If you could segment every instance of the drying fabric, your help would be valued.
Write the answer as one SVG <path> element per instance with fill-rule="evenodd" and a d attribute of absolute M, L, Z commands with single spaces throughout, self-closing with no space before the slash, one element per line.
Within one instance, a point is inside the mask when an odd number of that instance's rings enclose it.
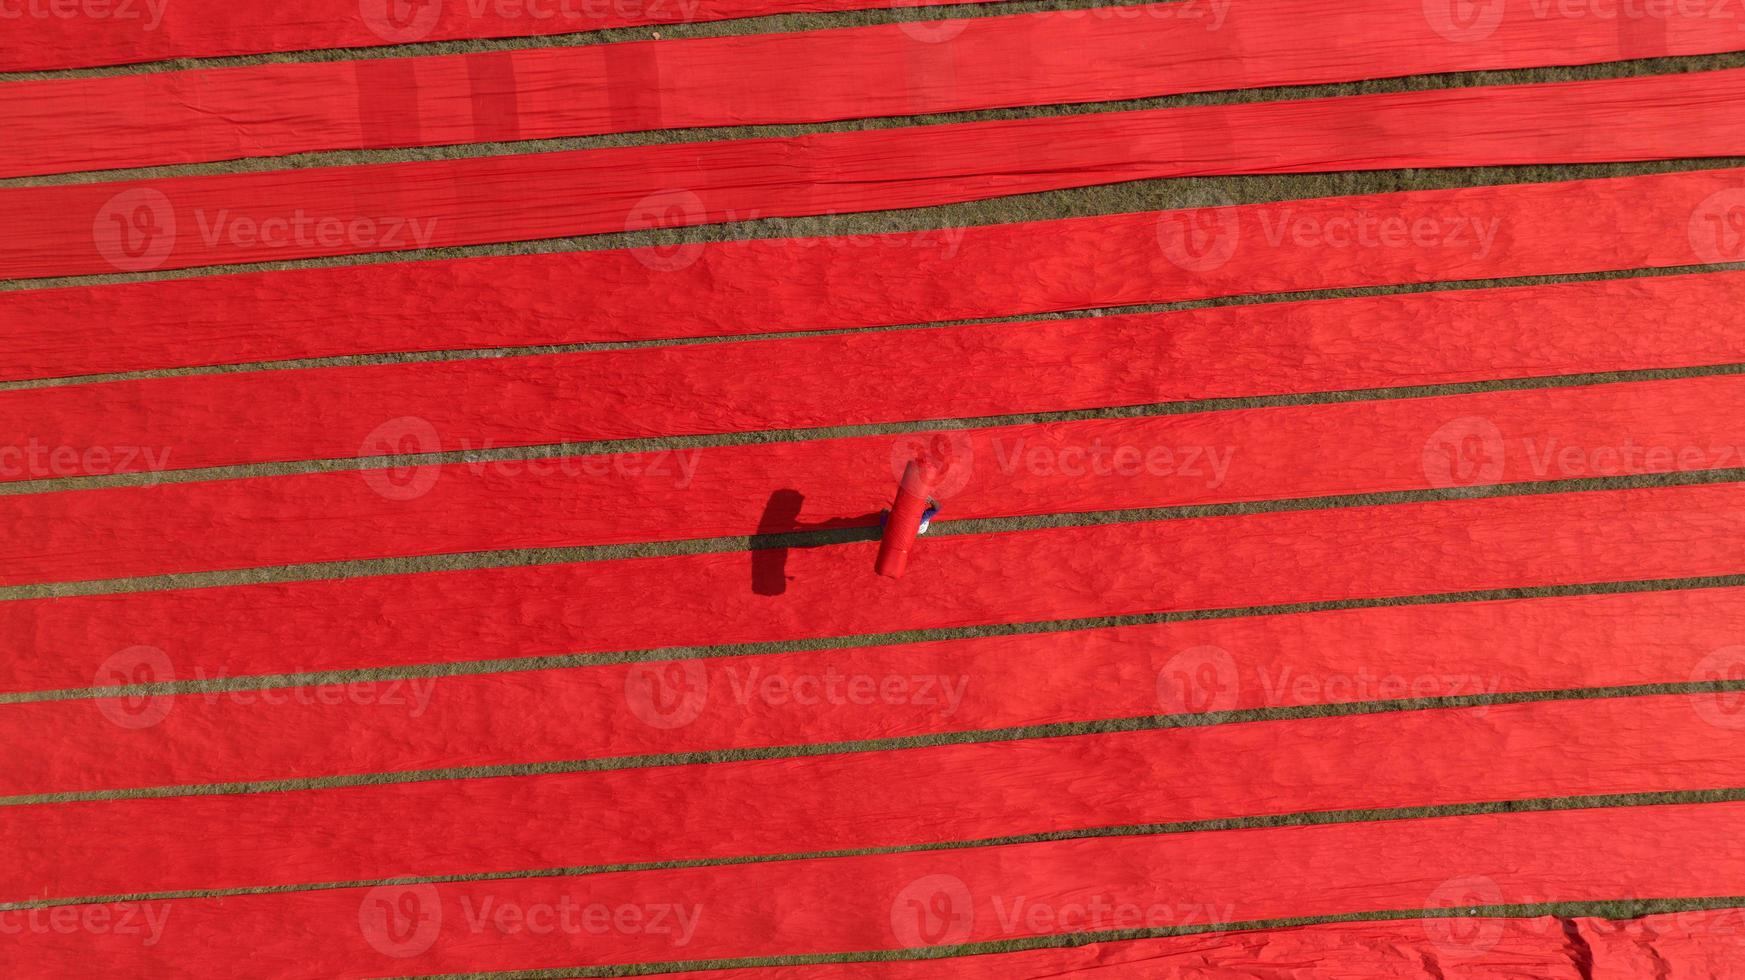
<path fill-rule="evenodd" d="M 1745 377 L 1722 377 L 1243 410 L 549 459 L 418 465 L 218 481 L 0 496 L 0 523 L 15 530 L 0 546 L 0 586 L 394 557 L 708 538 L 877 525 L 903 463 L 919 454 L 950 458 L 941 519 L 960 520 L 1745 468 Z M 938 388 L 912 401 L 965 417 L 1017 410 L 983 400 L 1029 382 L 1026 398 L 1065 396 L 1055 407 L 1211 394 L 1298 389 L 1292 372 L 1337 367 L 1311 387 L 1342 389 L 1389 384 L 1412 356 L 1460 354 L 1459 364 L 1414 365 L 1407 376 L 1416 384 L 1519 371 L 1548 374 L 1655 366 L 1745 360 L 1745 345 L 1709 315 L 1680 316 L 1678 304 L 1637 306 L 1620 296 L 1604 307 L 1571 300 L 1638 291 L 1634 282 L 1541 288 L 1568 303 L 1531 316 L 1523 303 L 1498 302 L 1495 318 L 1446 294 L 1309 305 L 1318 313 L 1294 334 L 1292 318 L 1253 317 L 1260 306 L 1165 317 L 1168 328 L 1132 332 L 1049 331 L 1050 354 L 1027 358 L 1028 345 L 963 357 L 941 342 Z M 902 380 L 862 370 L 786 386 L 767 362 L 747 362 L 744 377 L 775 382 L 771 394 L 830 390 L 846 408 L 864 386 L 903 393 Z M 672 404 L 711 398 L 708 384 L 686 385 L 687 374 L 651 372 L 647 383 L 578 384 L 549 404 L 573 408 L 601 386 L 642 395 L 673 385 Z M 358 444 L 370 450 L 457 449 L 430 422 L 402 417 Z M 1240 379 L 1219 376 L 1236 359 L 1211 347 L 1251 345 L 1268 364 L 1244 364 Z M 874 359 L 794 357 L 798 367 L 874 363 Z M 1429 312 L 1435 303 L 1461 305 L 1457 328 Z M 1354 324 L 1411 327 L 1386 340 Z M 734 378 L 735 358 L 698 359 Z M 1424 336 L 1436 338 L 1436 352 L 1408 349 Z M 1078 396 L 1074 374 L 1098 378 Z M 944 366 L 978 366 L 967 378 Z M 501 437 L 483 438 L 462 438 L 472 448 Z M 50 475 L 23 467 L 13 478 Z M 212 425 L 225 398 L 212 398 Z M 1167 350 L 1160 364 L 1142 355 Z M 1466 353 L 1493 353 L 1493 364 Z"/>
<path fill-rule="evenodd" d="M 287 155 L 314 151 L 512 141 L 692 127 L 806 123 L 1005 107 L 1109 101 L 1203 91 L 1344 82 L 1386 76 L 1590 63 L 1652 56 L 1709 54 L 1745 48 L 1731 21 L 1718 18 L 1546 18 L 1525 6 L 1509 7 L 1484 37 L 1454 44 L 1417 4 L 1391 0 L 1287 0 L 1211 9 L 1203 4 L 1171 3 L 930 23 L 899 23 L 840 30 L 656 41 L 403 59 L 303 63 L 16 83 L 0 106 L 0 128 L 15 138 L 0 150 L 0 177 Z"/>
<path fill-rule="evenodd" d="M 672 980 L 940 980 L 1155 980 L 1164 976 L 1272 978 L 1312 963 L 1316 973 L 1339 976 L 1419 980 L 1429 963 L 1444 980 L 1496 980 L 1500 974 L 1547 980 L 1638 980 L 1659 970 L 1672 977 L 1718 977 L 1733 970 L 1745 924 L 1745 908 L 1725 908 L 1654 915 L 1622 921 L 1582 916 L 1515 918 L 1471 918 L 1442 923 L 1415 920 L 1341 922 L 1296 928 L 1191 934 L 1173 937 L 947 958 L 719 970 L 652 975 Z M 1482 939 L 1483 950 L 1445 942 L 1457 933 Z"/>
<path fill-rule="evenodd" d="M 0 330 L 9 340 L 0 381 L 361 353 L 638 340 L 890 325 L 1302 290 L 1728 262 L 1745 257 L 1731 214 L 1745 199 L 1745 170 L 1720 170 L 1612 179 L 1409 192 L 855 237 L 696 242 L 665 250 L 613 250 L 240 274 L 130 284 L 0 292 Z"/>
<path fill-rule="evenodd" d="M 408 883 L 287 893 L 100 904 L 89 908 L 145 925 L 147 913 L 169 926 L 149 945 L 137 935 L 22 929 L 0 935 L 9 966 L 32 975 L 211 976 L 238 972 L 353 977 L 703 961 L 748 956 L 848 953 L 951 945 L 1129 928 L 1251 922 L 1384 911 L 1442 910 L 1534 903 L 1734 896 L 1745 873 L 1745 850 L 1716 844 L 1745 835 L 1745 803 L 1721 803 L 1520 813 L 1077 840 L 784 862 L 429 884 Z M 1456 955 L 1483 951 L 1484 938 L 1458 922 L 1431 933 Z"/>
<path fill-rule="evenodd" d="M 1693 708 L 1691 696 L 1679 695 L 1302 719 L 825 756 L 505 778 L 449 780 L 259 794 L 205 795 L 8 807 L 0 842 L 14 859 L 0 866 L 0 899 L 17 902 L 40 894 L 81 897 L 425 876 L 469 875 L 576 865 L 612 866 L 939 844 L 1025 835 L 1304 813 L 1693 790 L 1745 784 L 1745 725 L 1719 726 Z M 694 807 L 707 799 L 712 820 Z"/>
<path fill-rule="evenodd" d="M 0 481 L 593 441 L 980 417 L 1207 399 L 1721 364 L 1745 360 L 1745 340 L 1712 310 L 1745 304 L 1745 274 L 1234 307 L 1169 313 L 505 358 L 196 375 L 0 392 L 0 415 L 14 420 L 16 435 L 0 448 Z M 1217 443 L 1257 455 L 1271 449 Z M 376 474 L 379 482 L 424 474 Z M 1477 461 L 1456 461 L 1452 478 Z"/>
<path fill-rule="evenodd" d="M 1166 623 L 1132 627 L 577 668 L 114 699 L 27 702 L 0 713 L 0 796 L 403 771 L 435 767 L 493 766 L 814 744 L 1148 716 L 1532 691 L 1564 691 L 1725 679 L 1745 658 L 1735 645 L 1745 626 L 1745 592 L 1733 589 L 1698 590 L 1388 607 Z M 1722 692 L 1690 704 L 1715 719 L 1741 718 L 1745 697 Z M 30 735 L 56 731 L 55 744 L 45 751 Z"/>
<path fill-rule="evenodd" d="M 31 278 L 184 268 L 558 238 L 626 230 L 920 207 L 1043 191 L 1174 176 L 1560 163 L 1565 164 L 1745 155 L 1745 69 L 1594 81 L 1448 89 L 1323 99 L 1114 112 L 769 138 L 91 184 L 0 189 L 0 209 L 17 233 L 0 241 L 0 278 Z"/>
<path fill-rule="evenodd" d="M 226 0 L 117 0 L 112 4 L 89 4 L 81 8 L 39 0 L 16 0 L 6 5 L 7 32 L 0 36 L 0 71 L 32 71 L 101 66 L 183 58 L 203 58 L 335 48 L 357 48 L 444 40 L 555 35 L 630 26 L 705 22 L 788 13 L 931 6 L 934 0 L 624 0 L 608 3 L 571 0 L 307 0 L 242 8 Z"/>
<path fill-rule="evenodd" d="M 1733 541 L 1745 526 L 1745 486 L 1716 485 L 1360 507 L 928 538 L 917 548 L 904 578 L 890 581 L 869 574 L 877 542 L 789 550 L 779 578 L 753 553 L 740 552 L 0 602 L 0 636 L 18 647 L 1 666 L 0 691 L 45 690 L 169 679 L 163 676 L 239 676 L 867 634 L 905 630 L 1519 587 L 1727 575 L 1745 570 Z"/>

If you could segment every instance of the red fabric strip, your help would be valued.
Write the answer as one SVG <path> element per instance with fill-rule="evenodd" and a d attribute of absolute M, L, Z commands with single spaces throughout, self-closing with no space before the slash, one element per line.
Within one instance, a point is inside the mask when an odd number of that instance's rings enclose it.
<path fill-rule="evenodd" d="M 1509 7 L 1483 37 L 1456 44 L 1460 30 L 1398 0 L 1291 0 L 1214 10 L 1204 3 L 1169 3 L 945 22 L 888 24 L 851 29 L 358 62 L 322 62 L 16 83 L 0 103 L 0 129 L 16 137 L 0 150 L 0 177 L 274 156 L 313 151 L 532 139 L 705 126 L 801 123 L 1018 106 L 1108 101 L 1202 91 L 1339 82 L 1386 76 L 1588 63 L 1654 56 L 1710 54 L 1745 47 L 1730 19 L 1671 17 L 1654 53 L 1638 53 L 1610 19 L 1545 17 L 1526 7 Z M 367 111 L 384 88 L 404 100 L 403 112 L 384 116 Z M 393 66 L 405 75 L 401 83 L 383 87 L 368 66 Z"/>
<path fill-rule="evenodd" d="M 1745 341 L 1712 311 L 1745 304 L 1745 274 L 1224 308 L 1171 313 L 537 356 L 187 376 L 0 392 L 0 414 L 13 420 L 15 436 L 0 448 L 0 481 L 665 436 L 979 417 L 1204 399 L 1730 363 L 1745 360 Z M 405 497 L 422 487 L 416 472 L 374 476 L 414 484 L 389 493 Z M 875 504 L 889 489 L 881 485 L 854 508 Z M 1246 448 L 1226 437 L 1205 446 Z M 885 466 L 874 465 L 868 475 L 883 484 Z"/>
<path fill-rule="evenodd" d="M 0 546 L 0 585 L 101 579 L 359 559 L 768 534 L 877 524 L 902 465 L 919 452 L 943 448 L 952 459 L 949 480 L 934 493 L 951 520 L 1323 496 L 1745 467 L 1737 433 L 1745 424 L 1745 377 L 1710 378 L 1234 411 L 527 461 L 412 466 L 211 482 L 0 496 L 0 522 L 16 530 Z M 1584 304 L 1569 305 L 1562 325 L 1517 303 L 1497 302 L 1495 319 L 1462 309 L 1470 337 L 1428 315 L 1379 317 L 1372 322 L 1409 324 L 1444 348 L 1497 354 L 1498 364 L 1461 365 L 1460 377 L 1472 371 L 1546 369 L 1522 348 L 1542 342 L 1550 357 L 1577 357 L 1580 370 L 1677 362 L 1620 347 L 1619 336 L 1671 348 L 1713 330 L 1714 360 L 1738 360 L 1717 349 L 1736 340 L 1707 315 L 1686 324 L 1673 303 L 1640 320 L 1628 314 L 1635 304 L 1620 298 L 1599 317 L 1583 318 Z M 1387 352 L 1374 384 L 1405 361 L 1407 338 L 1376 342 L 1361 329 L 1333 344 L 1329 334 L 1368 316 L 1315 318 L 1317 351 L 1304 355 L 1274 322 L 1191 315 L 1177 318 L 1167 365 L 1126 360 L 1144 384 L 1223 382 L 1194 369 L 1229 366 L 1229 358 L 1194 352 L 1196 327 L 1209 341 L 1277 358 L 1277 367 L 1243 366 L 1244 377 L 1285 379 L 1306 360 L 1364 372 L 1360 359 Z M 1021 355 L 975 358 L 981 369 L 958 391 L 993 395 L 1001 382 L 1023 378 L 1067 389 L 1071 367 L 1092 350 L 1147 352 L 1169 344 L 1054 336 L 1074 364 L 1039 371 Z M 364 446 L 397 448 L 405 434 L 416 448 L 459 448 L 416 419 L 390 423 Z M 1635 292 L 1634 283 L 1549 289 L 1564 298 Z M 1366 306 L 1427 315 L 1421 303 L 1326 303 L 1321 313 Z M 815 386 L 844 396 L 869 378 L 852 373 Z M 1618 323 L 1654 323 L 1655 331 L 1598 330 L 1615 317 Z M 1479 336 L 1505 324 L 1514 337 Z M 1441 380 L 1437 372 L 1420 370 L 1413 381 Z M 986 414 L 959 402 L 953 414 Z M 52 465 L 23 476 L 51 476 Z"/>
<path fill-rule="evenodd" d="M 1412 192 L 859 237 L 691 243 L 669 251 L 599 251 L 242 274 L 134 284 L 0 292 L 0 324 L 11 354 L 0 368 L 4 380 L 358 353 L 634 340 L 886 325 L 1298 290 L 1712 263 L 1745 259 L 1745 238 L 1732 215 L 1745 212 L 1745 171 L 1722 170 L 1590 181 Z"/>
<path fill-rule="evenodd" d="M 1661 914 L 1623 921 L 1587 917 L 1477 918 L 1445 923 L 1413 921 L 1344 922 L 1298 928 L 1184 936 L 952 958 L 658 974 L 671 980 L 984 980 L 1154 980 L 1161 976 L 1276 977 L 1309 968 L 1322 975 L 1419 980 L 1429 966 L 1447 980 L 1495 980 L 1500 976 L 1534 977 L 1538 980 L 1636 980 L 1660 970 L 1672 977 L 1724 977 L 1736 961 L 1741 936 L 1745 936 L 1745 908 Z M 1485 948 L 1460 949 L 1455 935 L 1469 936 Z"/>
<path fill-rule="evenodd" d="M 97 972 L 143 978 L 232 974 L 355 977 L 680 961 L 764 955 L 852 953 L 1124 928 L 1193 925 L 1394 910 L 1443 910 L 1535 902 L 1732 896 L 1745 872 L 1745 850 L 1699 843 L 1734 840 L 1745 831 L 1745 803 L 1520 813 L 1059 842 L 793 862 L 428 885 L 402 885 L 131 904 L 138 933 L 31 928 L 27 918 L 0 936 L 12 969 L 33 976 Z M 1485 939 L 1461 922 L 1425 923 L 1427 936 L 1454 955 L 1485 953 Z M 147 943 L 147 912 L 165 927 Z"/>
<path fill-rule="evenodd" d="M 1745 714 L 1731 727 L 1713 724 L 1713 694 L 1334 717 L 869 753 L 512 778 L 470 779 L 254 795 L 196 796 L 18 806 L 7 809 L 0 844 L 19 858 L 0 867 L 0 898 L 72 897 L 520 871 L 587 864 L 601 866 L 909 846 L 1120 826 L 1395 807 L 1408 808 L 1506 800 L 1678 791 L 1745 785 Z"/>
<path fill-rule="evenodd" d="M 787 13 L 873 9 L 894 5 L 892 0 L 619 0 L 610 3 L 585 0 L 304 0 L 245 10 L 223 0 L 116 0 L 112 2 L 55 3 L 50 0 L 9 0 L 0 8 L 7 30 L 0 38 L 0 71 L 30 71 L 88 67 L 194 57 L 222 57 L 262 53 L 376 46 L 459 39 L 554 35 L 628 26 L 704 22 Z M 903 0 L 897 7 L 931 6 L 933 0 Z"/>
<path fill-rule="evenodd" d="M 0 241 L 0 278 L 29 278 L 167 269 L 555 238 L 645 228 L 919 207 L 1058 189 L 1170 176 L 1649 160 L 1745 155 L 1745 69 L 1585 82 L 1450 89 L 1340 98 L 1090 114 L 705 143 L 658 145 L 537 154 L 0 190 L 0 211 L 18 233 Z"/>
<path fill-rule="evenodd" d="M 15 704 L 0 714 L 0 795 L 325 776 L 452 766 L 484 766 L 838 742 L 1141 716 L 1504 692 L 1582 689 L 1728 679 L 1745 667 L 1745 592 L 1731 589 L 1703 590 L 1362 609 L 765 655 L 235 692 Z M 1745 724 L 1745 696 L 1719 693 L 1691 705 L 1722 725 Z M 34 735 L 56 732 L 50 746 Z"/>
<path fill-rule="evenodd" d="M 885 581 L 870 572 L 875 542 L 788 551 L 779 587 L 767 589 L 767 559 L 745 552 L 5 602 L 0 604 L 0 636 L 17 645 L 0 686 L 15 691 L 168 681 L 177 677 L 282 673 L 862 634 L 902 630 L 1528 586 L 1727 575 L 1745 570 L 1732 540 L 1745 524 L 1745 486 L 1727 484 L 1292 512 L 926 539 L 916 550 L 905 578 Z"/>

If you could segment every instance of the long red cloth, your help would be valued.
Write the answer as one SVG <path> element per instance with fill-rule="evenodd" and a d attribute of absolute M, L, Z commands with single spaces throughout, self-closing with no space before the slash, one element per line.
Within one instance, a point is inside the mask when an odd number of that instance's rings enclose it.
<path fill-rule="evenodd" d="M 418 465 L 218 481 L 0 496 L 0 522 L 14 530 L 0 545 L 0 585 L 100 579 L 416 555 L 630 543 L 875 526 L 904 463 L 922 453 L 950 458 L 948 478 L 933 494 L 943 501 L 942 519 L 960 520 L 1745 468 L 1745 377 L 1724 377 L 1284 407 L 551 459 Z M 1046 385 L 1065 384 L 1061 372 L 1025 373 L 1019 356 L 1010 374 L 983 377 L 961 390 L 985 394 L 1000 381 L 1033 377 Z M 1485 327 L 1517 323 L 1541 340 L 1553 333 L 1551 319 L 1524 316 L 1473 322 Z M 1348 350 L 1317 352 L 1352 369 L 1384 346 L 1357 342 Z M 1531 360 L 1518 346 L 1475 340 L 1469 350 L 1496 350 L 1524 369 Z M 1300 363 L 1280 334 L 1278 372 L 1254 375 L 1280 380 Z M 426 430 L 403 421 L 379 441 L 387 448 Z M 1195 365 L 1229 362 L 1183 354 L 1185 330 L 1173 331 L 1185 373 Z M 1680 344 L 1697 339 L 1668 314 L 1666 339 Z M 1595 329 L 1584 334 L 1610 354 L 1619 334 Z M 1189 380 L 1160 365 L 1141 382 Z M 1620 364 L 1646 365 L 1656 360 L 1616 350 Z M 1389 347 L 1386 369 L 1400 364 L 1401 347 Z M 1402 317 L 1397 322 L 1424 329 L 1426 318 Z M 1079 357 L 1096 344 L 1063 344 Z M 1438 334 L 1440 342 L 1460 345 L 1451 329 Z M 1411 379 L 1428 382 L 1437 372 L 1419 370 Z"/>
<path fill-rule="evenodd" d="M 1719 263 L 1745 259 L 1745 170 L 1715 170 L 1626 178 L 1408 192 L 851 237 L 693 243 L 661 252 L 613 250 L 210 276 L 144 283 L 0 292 L 0 330 L 9 339 L 0 379 L 9 380 L 346 354 L 658 339 L 889 325 L 1301 290 Z"/>
<path fill-rule="evenodd" d="M 934 0 L 668 0 L 445 0 L 294 0 L 288 3 L 241 7 L 227 0 L 118 0 L 114 3 L 57 4 L 41 0 L 14 0 L 5 6 L 7 31 L 0 35 L 0 71 L 29 71 L 89 67 L 195 57 L 218 57 L 331 48 L 354 48 L 448 40 L 564 34 L 629 26 L 703 22 L 788 13 L 930 6 Z"/>
<path fill-rule="evenodd" d="M 110 975 L 150 978 L 233 974 L 354 977 L 682 962 L 753 956 L 856 953 L 1138 928 L 1176 927 L 1374 912 L 1455 911 L 1546 902 L 1735 897 L 1745 873 L 1745 850 L 1728 844 L 1745 834 L 1745 802 L 1516 813 L 1083 840 L 713 867 L 342 889 L 93 905 L 61 918 L 75 929 L 55 930 L 46 910 L 6 913 L 19 928 L 0 931 L 8 966 L 29 976 Z M 1429 934 L 1454 956 L 1483 952 L 1487 935 L 1457 922 Z M 86 915 L 102 915 L 103 929 L 76 928 Z"/>
<path fill-rule="evenodd" d="M 0 150 L 0 177 L 286 155 L 312 151 L 524 140 L 691 127 L 797 123 L 1020 106 L 1108 101 L 1202 91 L 1340 82 L 1387 76 L 1589 63 L 1653 56 L 1710 54 L 1745 47 L 1731 19 L 1682 16 L 1625 19 L 1545 17 L 1529 6 L 1509 5 L 1495 22 L 1466 29 L 1433 21 L 1418 4 L 1391 0 L 1279 0 L 1225 6 L 1181 2 L 940 22 L 888 24 L 841 30 L 657 41 L 390 60 L 315 62 L 16 83 L 0 99 L 0 130 L 13 136 Z"/>
<path fill-rule="evenodd" d="M 1687 791 L 1745 785 L 1745 713 L 1726 726 L 1692 706 L 1702 694 L 1399 712 L 807 757 L 502 778 L 466 779 L 297 791 L 23 805 L 5 809 L 0 843 L 13 858 L 0 867 L 0 900 L 111 895 L 604 866 L 932 845 L 1025 835 L 1315 812 L 1444 806 L 1494 801 Z"/>
<path fill-rule="evenodd" d="M 0 189 L 0 213 L 15 232 L 0 240 L 0 278 L 34 278 L 184 268 L 558 238 L 635 229 L 921 207 L 1043 191 L 1174 176 L 1654 160 L 1745 155 L 1745 69 L 1592 81 L 1446 89 L 1338 98 L 1098 113 L 769 138 L 104 183 Z"/>
<path fill-rule="evenodd" d="M 1225 308 L 1168 313 L 507 358 L 197 375 L 0 392 L 0 416 L 11 419 L 14 435 L 0 442 L 0 482 L 253 463 L 425 453 L 543 444 L 981 417 L 1208 399 L 1722 364 L 1745 360 L 1745 338 L 1714 311 L 1745 305 L 1745 274 L 1737 274 Z M 1238 445 L 1226 439 L 1216 445 L 1261 455 L 1280 447 Z M 425 474 L 400 474 L 376 478 L 412 482 Z"/>
<path fill-rule="evenodd" d="M 270 674 L 865 634 L 919 629 L 1521 587 L 1714 576 L 1745 572 L 1734 538 L 1745 528 L 1745 485 L 1723 484 L 1315 510 L 931 538 L 918 547 L 902 580 L 869 574 L 875 543 L 792 549 L 773 574 L 754 553 L 741 552 L 0 602 L 0 637 L 16 649 L 3 663 L 0 690 L 16 691 L 146 683 L 201 676 Z"/>
<path fill-rule="evenodd" d="M 1660 971 L 1672 977 L 1720 977 L 1733 970 L 1745 932 L 1745 909 L 1726 906 L 1616 920 L 1588 916 L 1344 922 L 1302 927 L 1187 935 L 963 957 L 721 970 L 655 975 L 670 980 L 1054 980 L 1151 980 L 1168 975 L 1272 978 L 1306 969 L 1337 976 L 1418 980 L 1429 963 L 1444 980 L 1496 980 L 1500 976 L 1532 977 L 1536 980 L 1637 980 Z"/>
<path fill-rule="evenodd" d="M 1382 607 L 838 649 L 252 690 L 21 703 L 0 712 L 0 796 L 405 771 L 438 767 L 493 766 L 815 744 L 1149 716 L 1532 691 L 1555 691 L 1738 679 L 1745 664 L 1745 590 L 1699 590 Z M 1745 696 L 1723 691 L 1692 699 L 1692 708 L 1724 724 L 1745 721 Z M 43 730 L 57 733 L 51 745 L 31 738 Z"/>

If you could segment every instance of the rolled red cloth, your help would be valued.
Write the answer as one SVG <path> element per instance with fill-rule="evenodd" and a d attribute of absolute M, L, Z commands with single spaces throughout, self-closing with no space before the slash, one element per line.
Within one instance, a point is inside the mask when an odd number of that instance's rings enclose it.
<path fill-rule="evenodd" d="M 905 469 L 890 513 L 886 521 L 875 567 L 878 574 L 894 578 L 901 577 L 906 569 L 909 553 L 920 532 L 920 526 L 929 503 L 929 495 L 938 483 L 944 471 L 943 463 L 929 458 L 910 461 Z"/>

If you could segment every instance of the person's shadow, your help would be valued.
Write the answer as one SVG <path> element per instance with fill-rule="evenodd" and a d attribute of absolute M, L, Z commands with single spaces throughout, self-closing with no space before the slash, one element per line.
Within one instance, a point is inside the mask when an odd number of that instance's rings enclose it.
<path fill-rule="evenodd" d="M 785 593 L 792 578 L 787 571 L 789 551 L 794 547 L 814 547 L 830 544 L 878 538 L 881 510 L 855 517 L 835 518 L 812 523 L 799 520 L 805 497 L 795 489 L 782 489 L 771 494 L 751 543 L 752 590 L 756 595 L 779 596 Z M 820 536 L 814 532 L 831 531 L 840 533 Z"/>

